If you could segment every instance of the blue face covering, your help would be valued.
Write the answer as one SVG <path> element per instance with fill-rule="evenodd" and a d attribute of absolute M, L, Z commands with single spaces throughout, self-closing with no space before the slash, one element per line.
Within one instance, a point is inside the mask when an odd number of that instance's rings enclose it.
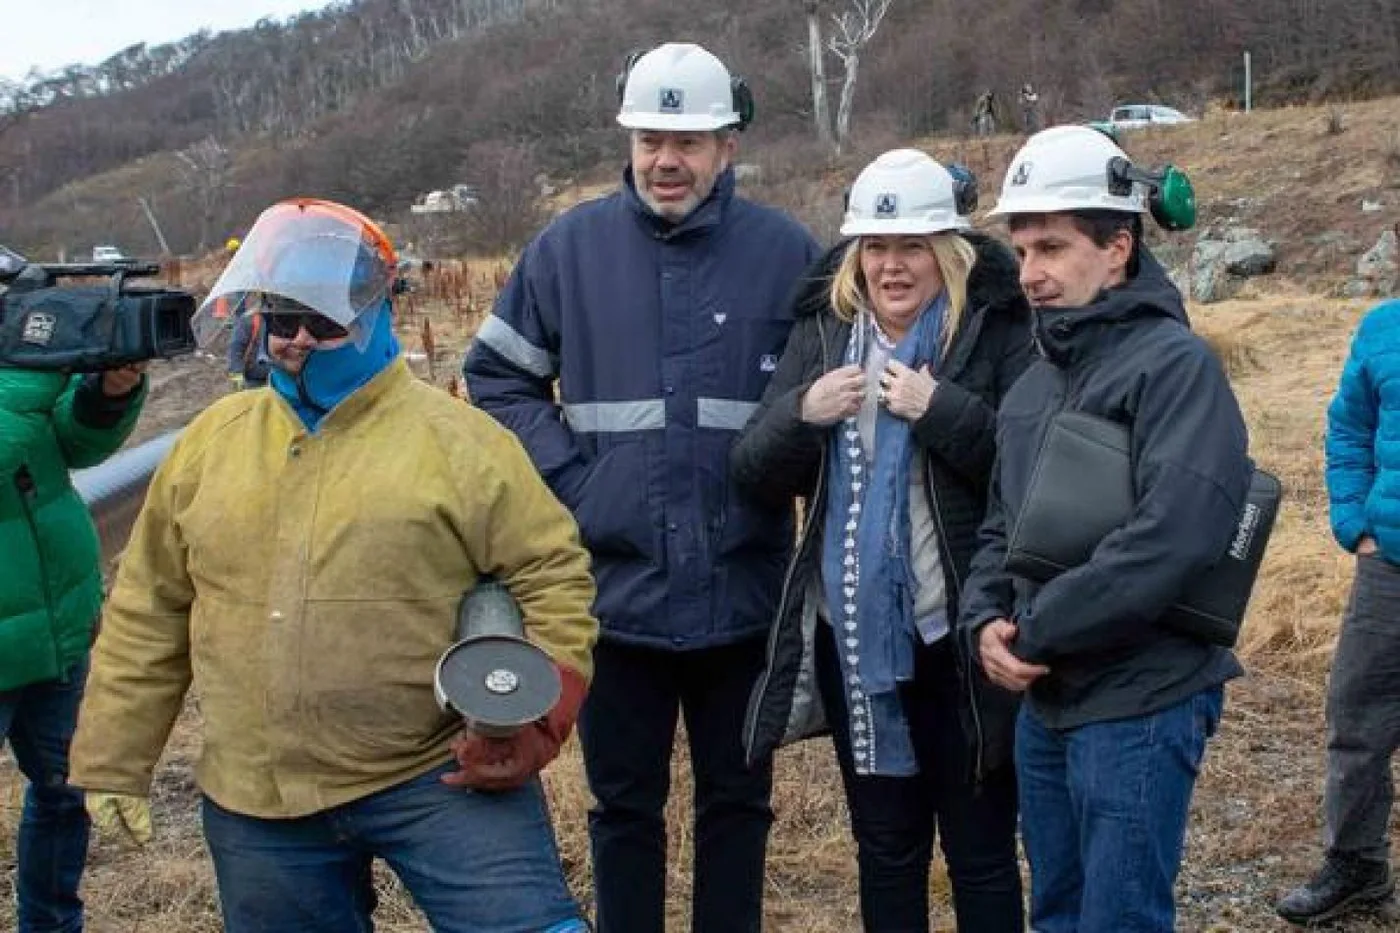
<path fill-rule="evenodd" d="M 400 347 L 392 329 L 392 314 L 387 300 L 379 310 L 367 312 L 360 324 L 370 329 L 369 339 L 361 350 L 353 341 L 332 349 L 314 350 L 308 354 L 299 373 L 294 376 L 277 367 L 275 361 L 271 376 L 272 388 L 288 402 L 309 430 L 315 433 L 325 415 L 390 365 L 400 352 Z"/>

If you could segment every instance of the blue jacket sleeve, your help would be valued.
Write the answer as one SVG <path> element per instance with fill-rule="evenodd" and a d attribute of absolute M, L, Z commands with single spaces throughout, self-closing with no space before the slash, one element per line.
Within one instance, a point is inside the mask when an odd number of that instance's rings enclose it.
<path fill-rule="evenodd" d="M 1351 351 L 1340 378 L 1336 394 L 1328 409 L 1328 422 L 1325 440 L 1326 474 L 1332 532 L 1339 544 L 1348 551 L 1353 551 L 1367 531 L 1365 505 L 1376 476 L 1374 443 L 1377 424 L 1377 398 L 1365 356 L 1366 326 L 1364 322 L 1352 343 Z"/>
<path fill-rule="evenodd" d="M 463 362 L 463 376 L 472 401 L 519 437 L 538 470 L 557 497 L 571 509 L 576 509 L 589 474 L 589 461 L 563 418 L 553 390 L 558 370 L 560 308 L 557 295 L 547 283 L 550 278 L 546 248 L 538 237 L 522 256 L 497 299 L 492 312 L 482 324 Z"/>

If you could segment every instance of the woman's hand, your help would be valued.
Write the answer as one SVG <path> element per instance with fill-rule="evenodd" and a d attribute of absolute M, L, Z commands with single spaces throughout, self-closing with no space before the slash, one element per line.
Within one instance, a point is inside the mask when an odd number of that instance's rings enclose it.
<path fill-rule="evenodd" d="M 800 409 L 801 419 L 806 423 L 822 427 L 829 426 L 852 416 L 859 410 L 865 396 L 865 374 L 858 364 L 849 364 L 824 374 L 812 384 L 802 398 Z"/>
<path fill-rule="evenodd" d="M 880 377 L 880 389 L 876 400 L 895 416 L 910 422 L 916 421 L 927 412 L 937 384 L 926 364 L 916 371 L 896 360 L 891 360 Z"/>

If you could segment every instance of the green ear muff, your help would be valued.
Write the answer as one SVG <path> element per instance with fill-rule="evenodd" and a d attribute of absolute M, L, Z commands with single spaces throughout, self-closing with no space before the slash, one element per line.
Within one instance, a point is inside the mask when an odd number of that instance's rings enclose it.
<path fill-rule="evenodd" d="M 1196 203 L 1193 186 L 1185 172 L 1171 165 L 1167 165 L 1162 173 L 1162 180 L 1153 192 L 1150 204 L 1153 217 L 1164 229 L 1178 231 L 1192 229 L 1196 220 Z"/>
<path fill-rule="evenodd" d="M 1166 230 L 1177 231 L 1187 230 L 1194 226 L 1196 218 L 1196 205 L 1193 187 L 1186 173 L 1170 164 L 1158 169 L 1145 169 L 1134 165 L 1123 157 L 1115 157 L 1108 162 L 1109 193 L 1119 196 L 1127 196 L 1136 182 L 1147 188 L 1149 210 L 1155 221 Z"/>

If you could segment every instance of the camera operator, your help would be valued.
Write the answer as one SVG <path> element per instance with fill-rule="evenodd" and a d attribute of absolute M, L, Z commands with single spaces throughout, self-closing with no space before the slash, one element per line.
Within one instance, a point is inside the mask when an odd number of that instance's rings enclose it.
<path fill-rule="evenodd" d="M 81 792 L 68 785 L 69 748 L 87 669 L 89 648 L 103 595 L 103 577 L 97 533 L 89 513 L 70 482 L 68 470 L 96 465 L 117 450 L 130 434 L 143 405 L 148 380 L 142 375 L 146 364 L 140 363 L 83 374 L 0 367 L 0 551 L 5 557 L 0 569 L 0 744 L 7 741 L 19 767 L 28 780 L 17 842 L 18 931 L 82 928 L 82 907 L 78 892 L 88 844 L 89 824 Z"/>

